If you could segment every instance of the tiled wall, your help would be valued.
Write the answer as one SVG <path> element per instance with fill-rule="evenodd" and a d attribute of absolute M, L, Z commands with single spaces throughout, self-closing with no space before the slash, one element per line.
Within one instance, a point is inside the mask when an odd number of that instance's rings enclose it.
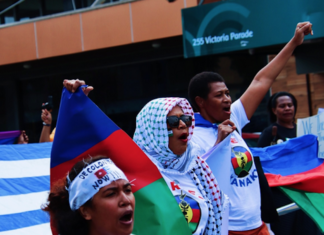
<path fill-rule="evenodd" d="M 51 57 L 110 47 L 175 36 L 182 34 L 181 15 L 181 8 L 197 6 L 197 0 L 180 0 L 170 3 L 166 0 L 142 0 L 129 3 L 122 4 L 69 15 L 61 16 L 17 25 L 0 29 L 0 65 L 20 62 Z"/>

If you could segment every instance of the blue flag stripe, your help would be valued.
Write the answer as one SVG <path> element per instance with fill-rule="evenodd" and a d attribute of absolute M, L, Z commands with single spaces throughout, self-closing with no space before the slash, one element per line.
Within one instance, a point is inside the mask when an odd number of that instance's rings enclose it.
<path fill-rule="evenodd" d="M 0 141 L 0 145 L 8 144 L 12 144 L 16 141 L 17 137 L 11 137 L 13 138 L 1 139 Z"/>
<path fill-rule="evenodd" d="M 316 157 L 318 153 L 318 146 L 317 137 L 314 135 L 303 135 L 305 136 L 298 137 L 277 145 L 275 145 L 263 148 L 250 148 L 253 155 L 255 156 L 259 156 L 262 166 L 264 172 L 284 176 L 294 175 L 311 170 L 319 166 L 323 163 L 323 159 L 320 159 Z"/>
<path fill-rule="evenodd" d="M 28 144 L 28 146 L 23 144 L 9 145 L 0 145 L 0 160 L 6 161 L 25 160 L 36 159 L 49 158 L 52 146 L 52 143 L 37 143 L 35 144 Z"/>
<path fill-rule="evenodd" d="M 50 177 L 48 176 L 41 176 L 39 177 L 18 178 L 12 179 L 0 179 L 0 196 L 16 195 L 36 192 L 49 191 L 50 189 Z"/>
<path fill-rule="evenodd" d="M 49 215 L 45 212 L 41 210 L 34 210 L 36 211 L 32 211 L 21 213 L 6 215 L 0 215 L 0 222 L 1 220 L 0 227 L 0 232 L 12 230 L 31 226 L 47 223 L 51 220 L 50 219 Z"/>
<path fill-rule="evenodd" d="M 114 132 L 120 129 L 119 127 L 107 118 L 106 114 L 101 111 L 89 98 L 85 96 L 83 92 L 80 88 L 74 93 L 69 92 L 64 87 L 62 94 L 61 103 L 57 123 L 60 123 L 56 129 L 54 140 L 54 147 L 52 150 L 51 156 L 56 156 L 51 158 L 51 168 L 55 167 L 60 164 L 73 159 L 105 139 Z M 61 116 L 67 113 L 73 121 L 73 125 L 65 121 L 66 116 Z M 74 103 L 83 103 L 82 109 L 75 108 Z M 74 101 L 76 102 L 67 102 L 67 100 Z M 84 123 L 88 123 L 90 125 L 84 125 Z M 91 122 L 87 121 L 91 118 Z M 100 128 L 96 127 L 100 126 Z"/>
<path fill-rule="evenodd" d="M 0 145 L 0 164 L 1 162 L 0 183 L 0 208 L 0 234 L 9 234 L 24 233 L 25 229 L 30 232 L 35 230 L 35 234 L 49 234 L 43 231 L 47 229 L 49 225 L 49 214 L 40 210 L 40 206 L 44 203 L 50 187 L 49 165 L 49 161 L 52 143 L 38 143 L 36 144 L 8 145 Z M 18 233 L 17 229 L 21 229 Z"/>

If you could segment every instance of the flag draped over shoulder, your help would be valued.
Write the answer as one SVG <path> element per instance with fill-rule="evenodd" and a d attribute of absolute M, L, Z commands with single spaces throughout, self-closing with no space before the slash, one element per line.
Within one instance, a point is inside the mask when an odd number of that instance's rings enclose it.
<path fill-rule="evenodd" d="M 276 145 L 263 148 L 251 148 L 253 155 L 259 157 L 270 187 L 285 186 L 281 188 L 287 196 L 291 198 L 301 209 L 313 219 L 323 233 L 324 231 L 324 206 L 323 202 L 324 196 L 324 159 L 318 159 L 318 146 L 317 137 L 314 135 L 305 135 L 300 137 L 292 139 L 281 144 Z"/>
<path fill-rule="evenodd" d="M 46 201 L 50 187 L 50 155 L 52 143 L 44 143 L 40 144 L 0 145 L 0 235 L 15 235 L 19 234 L 30 235 L 40 234 L 45 235 L 50 235 L 51 233 L 49 222 L 49 215 L 41 210 L 41 207 Z"/>
<path fill-rule="evenodd" d="M 18 131 L 12 131 L 0 132 L 0 145 L 5 144 L 12 144 L 16 141 L 19 136 L 21 132 L 21 131 L 16 130 Z"/>
<path fill-rule="evenodd" d="M 115 164 L 124 172 L 130 181 L 134 180 L 132 184 L 134 184 L 133 189 L 136 201 L 135 214 L 135 221 L 133 233 L 142 235 L 190 234 L 188 226 L 173 196 L 158 169 L 145 154 L 126 133 L 117 126 L 84 94 L 80 88 L 74 93 L 69 92 L 64 88 L 62 94 L 60 107 L 51 157 L 51 185 L 57 180 L 65 176 L 75 163 L 90 156 L 104 155 L 112 159 Z"/>

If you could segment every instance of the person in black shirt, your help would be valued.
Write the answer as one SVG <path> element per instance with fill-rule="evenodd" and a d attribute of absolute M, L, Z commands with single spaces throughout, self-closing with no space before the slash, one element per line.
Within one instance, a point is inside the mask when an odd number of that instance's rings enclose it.
<path fill-rule="evenodd" d="M 258 147 L 264 147 L 284 142 L 288 139 L 296 137 L 296 131 L 295 116 L 297 109 L 297 101 L 295 97 L 291 94 L 287 92 L 278 92 L 271 96 L 268 105 L 268 110 L 270 114 L 270 121 L 273 123 L 264 130 L 261 135 L 258 142 Z"/>
<path fill-rule="evenodd" d="M 258 142 L 258 147 L 264 147 L 284 142 L 289 139 L 296 137 L 296 131 L 295 116 L 297 109 L 297 100 L 293 95 L 287 92 L 278 92 L 271 96 L 268 103 L 268 110 L 272 124 L 263 130 Z M 321 234 L 315 223 L 301 210 L 296 211 L 279 217 L 279 222 L 271 223 L 271 228 L 275 235 L 317 235 Z M 281 191 L 279 187 L 273 187 L 271 188 L 276 208 L 279 208 L 293 202 Z"/>

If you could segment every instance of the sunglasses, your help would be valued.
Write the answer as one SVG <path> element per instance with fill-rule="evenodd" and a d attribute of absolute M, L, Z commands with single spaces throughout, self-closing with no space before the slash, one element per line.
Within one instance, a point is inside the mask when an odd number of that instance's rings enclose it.
<path fill-rule="evenodd" d="M 184 122 L 187 127 L 190 127 L 192 124 L 192 116 L 187 115 L 183 115 L 179 117 L 175 116 L 171 116 L 167 117 L 167 123 L 171 126 L 169 127 L 176 128 L 179 126 L 180 120 Z"/>

